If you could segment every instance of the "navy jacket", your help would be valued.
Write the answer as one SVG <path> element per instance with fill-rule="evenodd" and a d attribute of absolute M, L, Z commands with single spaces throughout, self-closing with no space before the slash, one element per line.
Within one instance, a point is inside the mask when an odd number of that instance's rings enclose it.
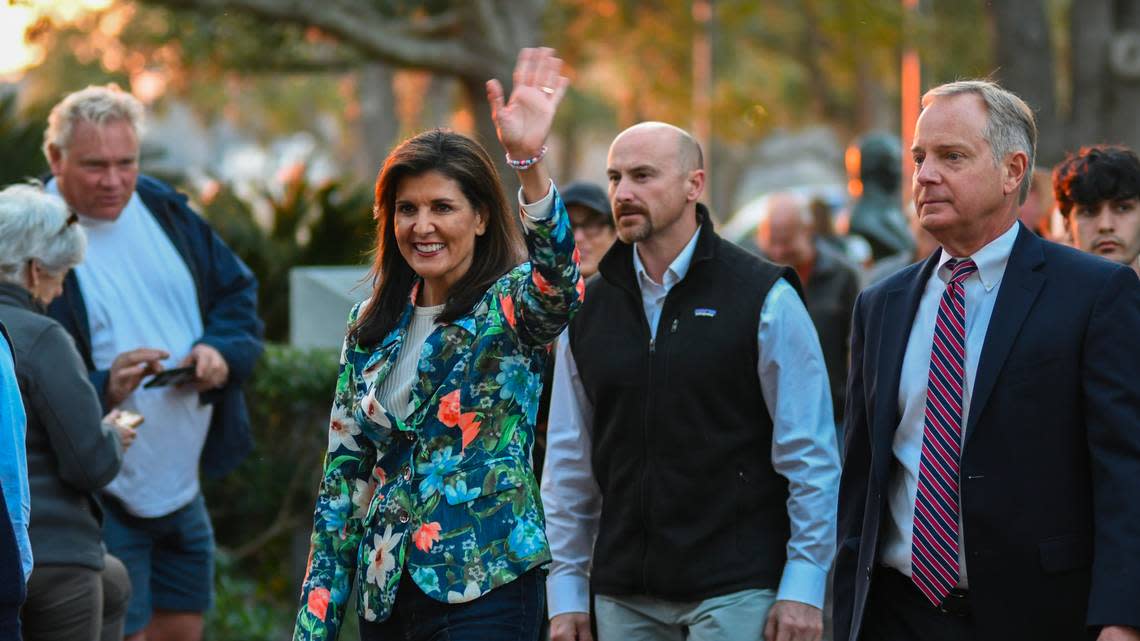
<path fill-rule="evenodd" d="M 1068 641 L 1083 638 L 1105 624 L 1140 626 L 1140 368 L 1140 283 L 1132 269 L 1040 239 L 1021 225 L 1005 271 L 980 356 L 962 450 L 961 502 L 971 603 L 978 641 L 1017 639 Z M 836 641 L 858 640 L 887 514 L 893 438 L 899 422 L 899 379 L 907 342 L 922 292 L 939 259 L 938 251 L 926 261 L 906 268 L 860 294 L 854 314 L 846 421 L 847 447 L 839 499 L 834 618 Z"/>
<path fill-rule="evenodd" d="M 202 394 L 203 402 L 215 404 L 213 417 L 201 457 L 202 472 L 211 479 L 223 476 L 239 464 L 252 449 L 250 422 L 242 385 L 250 376 L 262 349 L 263 324 L 256 314 L 257 281 L 250 269 L 231 251 L 202 218 L 189 208 L 186 197 L 161 181 L 144 175 L 139 177 L 136 189 L 143 202 L 162 227 L 187 265 L 195 283 L 205 332 L 199 341 L 217 349 L 229 366 L 229 379 L 225 387 Z M 92 362 L 90 328 L 85 303 L 75 273 L 71 271 L 65 279 L 63 294 L 49 306 L 49 314 L 63 325 L 75 339 L 106 412 L 105 391 L 109 370 L 97 370 Z"/>

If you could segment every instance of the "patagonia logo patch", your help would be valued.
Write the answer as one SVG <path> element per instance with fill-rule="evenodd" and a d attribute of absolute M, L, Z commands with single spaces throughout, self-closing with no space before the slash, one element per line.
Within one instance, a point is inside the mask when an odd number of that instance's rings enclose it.
<path fill-rule="evenodd" d="M 709 308 L 696 308 L 693 314 L 697 317 L 704 317 L 711 318 L 717 316 L 717 310 Z"/>

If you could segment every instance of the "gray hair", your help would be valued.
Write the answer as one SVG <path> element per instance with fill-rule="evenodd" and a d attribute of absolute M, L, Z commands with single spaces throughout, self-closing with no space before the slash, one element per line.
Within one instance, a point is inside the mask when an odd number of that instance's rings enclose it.
<path fill-rule="evenodd" d="M 1019 205 L 1024 204 L 1030 191 L 1035 162 L 1035 151 L 1037 139 L 1037 129 L 1033 111 L 1020 97 L 993 82 L 981 80 L 964 80 L 940 85 L 926 92 L 921 100 L 924 107 L 935 98 L 966 94 L 973 94 L 981 97 L 987 107 L 987 124 L 982 133 L 989 143 L 995 163 L 1000 164 L 1007 155 L 1022 150 L 1028 156 L 1028 164 L 1019 189 Z"/>
<path fill-rule="evenodd" d="M 48 126 L 44 135 L 43 151 L 50 163 L 50 148 L 54 147 L 65 155 L 70 142 L 73 130 L 78 121 L 82 120 L 101 126 L 110 122 L 121 121 L 127 122 L 134 131 L 137 137 L 141 137 L 144 117 L 144 109 L 142 103 L 131 94 L 123 91 L 116 85 L 110 84 L 105 86 L 92 85 L 68 95 L 52 109 L 48 119 Z"/>
<path fill-rule="evenodd" d="M 16 184 L 0 190 L 0 281 L 24 285 L 25 271 L 29 261 L 35 259 L 46 271 L 56 274 L 65 272 L 82 261 L 86 247 L 86 236 L 80 225 L 71 223 L 71 213 L 62 198 L 47 193 L 38 184 Z"/>

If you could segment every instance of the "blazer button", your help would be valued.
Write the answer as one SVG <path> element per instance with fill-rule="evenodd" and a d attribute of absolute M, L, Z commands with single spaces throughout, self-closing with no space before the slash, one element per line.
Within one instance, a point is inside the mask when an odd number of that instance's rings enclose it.
<path fill-rule="evenodd" d="M 872 575 L 872 565 L 868 565 L 866 568 L 865 573 L 867 578 L 870 579 Z"/>
<path fill-rule="evenodd" d="M 398 513 L 398 519 L 401 524 L 405 524 L 409 522 L 410 516 L 408 512 L 404 509 L 400 509 Z"/>
<path fill-rule="evenodd" d="M 405 465 L 402 472 L 402 476 L 405 481 L 410 481 L 412 475 L 410 465 Z"/>

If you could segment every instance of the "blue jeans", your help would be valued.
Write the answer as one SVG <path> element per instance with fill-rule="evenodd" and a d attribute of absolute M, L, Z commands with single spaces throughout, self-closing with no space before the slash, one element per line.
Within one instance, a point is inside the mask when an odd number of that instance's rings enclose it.
<path fill-rule="evenodd" d="M 410 578 L 410 573 L 405 571 L 398 588 L 396 602 L 392 614 L 386 621 L 375 623 L 360 620 L 360 641 L 537 641 L 544 615 L 545 593 L 545 572 L 539 568 L 534 568 L 512 581 L 473 601 L 455 604 L 442 603 L 425 595 Z"/>

